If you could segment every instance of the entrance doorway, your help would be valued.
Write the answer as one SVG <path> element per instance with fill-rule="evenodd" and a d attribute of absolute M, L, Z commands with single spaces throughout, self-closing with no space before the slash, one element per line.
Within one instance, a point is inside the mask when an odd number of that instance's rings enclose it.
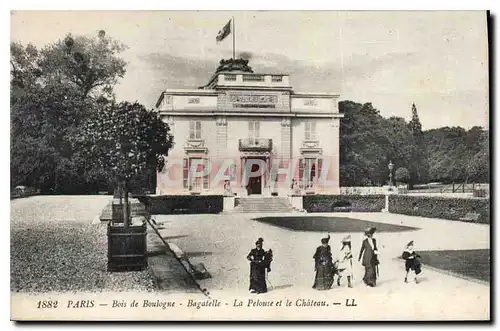
<path fill-rule="evenodd" d="M 247 194 L 250 195 L 260 195 L 262 194 L 262 190 L 263 182 L 262 184 L 263 177 L 262 179 L 262 174 L 258 176 L 249 177 L 248 179 L 247 190 Z M 251 170 L 252 174 L 259 171 L 259 164 L 252 164 Z"/>

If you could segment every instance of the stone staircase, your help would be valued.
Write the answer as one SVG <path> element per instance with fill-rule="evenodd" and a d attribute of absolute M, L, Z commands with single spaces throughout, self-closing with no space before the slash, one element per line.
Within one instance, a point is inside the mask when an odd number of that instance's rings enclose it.
<path fill-rule="evenodd" d="M 236 198 L 235 205 L 236 203 L 235 209 L 229 213 L 288 213 L 297 212 L 292 206 L 289 201 L 287 197 L 271 197 L 253 196 L 248 197 Z"/>

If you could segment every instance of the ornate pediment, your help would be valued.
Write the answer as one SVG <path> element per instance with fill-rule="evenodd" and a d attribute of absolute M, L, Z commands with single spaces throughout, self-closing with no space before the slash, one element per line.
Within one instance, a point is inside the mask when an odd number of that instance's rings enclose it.
<path fill-rule="evenodd" d="M 205 143 L 203 139 L 188 139 L 186 142 L 184 149 L 185 149 L 186 153 L 199 153 L 206 154 L 208 153 L 208 149 L 205 145 Z"/>
<path fill-rule="evenodd" d="M 318 148 L 319 146 L 319 141 L 313 140 L 304 140 L 302 143 L 302 148 Z"/>
<path fill-rule="evenodd" d="M 322 149 L 320 145 L 319 141 L 313 140 L 304 140 L 302 143 L 302 148 L 300 148 L 300 150 L 301 154 L 306 155 L 313 155 L 311 156 L 317 155 L 321 155 L 322 153 Z"/>

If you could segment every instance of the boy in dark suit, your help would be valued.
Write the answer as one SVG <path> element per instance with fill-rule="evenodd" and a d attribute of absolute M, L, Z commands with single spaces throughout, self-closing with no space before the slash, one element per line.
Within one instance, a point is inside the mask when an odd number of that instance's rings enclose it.
<path fill-rule="evenodd" d="M 422 272 L 421 268 L 420 255 L 419 255 L 413 250 L 414 246 L 414 241 L 410 241 L 406 246 L 406 248 L 403 252 L 402 257 L 405 261 L 406 277 L 405 275 L 404 283 L 408 283 L 407 279 L 409 274 L 412 269 L 415 273 L 415 281 L 418 285 L 419 280 L 418 279 L 418 275 Z"/>

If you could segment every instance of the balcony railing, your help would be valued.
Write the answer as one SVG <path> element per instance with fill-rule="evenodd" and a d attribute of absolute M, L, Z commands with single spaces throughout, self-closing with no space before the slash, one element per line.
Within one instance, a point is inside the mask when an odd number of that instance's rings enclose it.
<path fill-rule="evenodd" d="M 265 139 L 251 138 L 247 138 L 245 139 L 239 139 L 239 150 L 242 151 L 268 151 L 272 150 L 272 139 Z"/>

